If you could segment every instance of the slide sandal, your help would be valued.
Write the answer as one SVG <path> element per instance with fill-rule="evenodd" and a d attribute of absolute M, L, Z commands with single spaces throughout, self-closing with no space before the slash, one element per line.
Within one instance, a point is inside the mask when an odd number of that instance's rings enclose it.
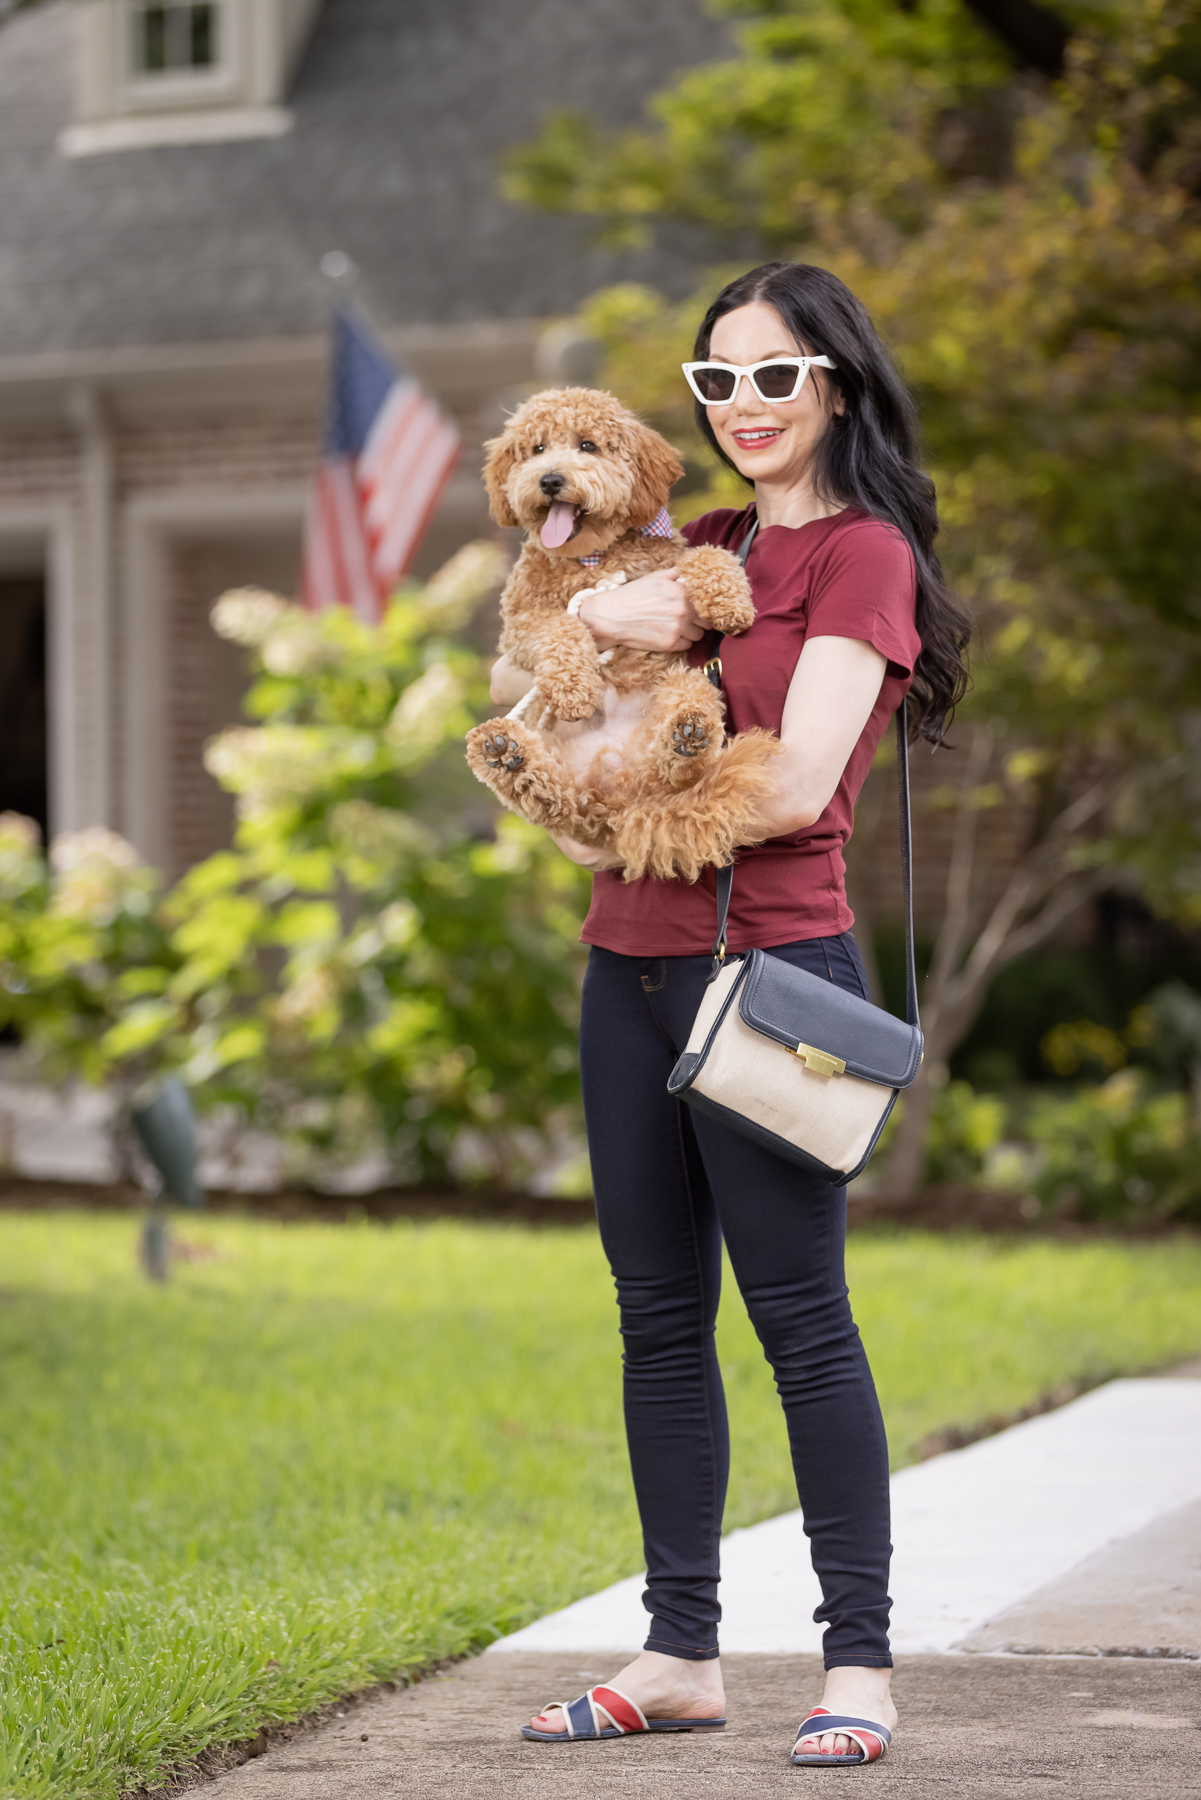
<path fill-rule="evenodd" d="M 801 1753 L 795 1746 L 791 1758 L 793 1764 L 807 1766 L 853 1766 L 879 1761 L 891 1743 L 891 1732 L 878 1723 L 869 1720 L 832 1714 L 824 1707 L 816 1707 L 803 1722 L 797 1734 L 796 1745 L 808 1738 L 817 1738 L 831 1732 L 849 1736 L 859 1747 L 858 1751 L 846 1754 L 823 1754 L 817 1751 Z"/>
<path fill-rule="evenodd" d="M 566 1732 L 542 1732 L 528 1725 L 521 1728 L 522 1738 L 532 1741 L 561 1743 L 612 1738 L 644 1732 L 672 1732 L 724 1728 L 727 1719 L 649 1720 L 635 1702 L 615 1688 L 603 1685 L 590 1689 L 571 1703 L 551 1702 L 545 1710 L 556 1705 L 562 1707 L 567 1727 Z"/>

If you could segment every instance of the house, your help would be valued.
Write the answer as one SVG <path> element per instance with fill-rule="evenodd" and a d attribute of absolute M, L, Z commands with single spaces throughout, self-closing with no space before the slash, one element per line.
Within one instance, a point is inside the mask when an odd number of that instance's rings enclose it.
<path fill-rule="evenodd" d="M 336 250 L 360 268 L 359 292 L 399 355 L 457 417 L 467 450 L 423 547 L 421 573 L 486 525 L 477 449 L 510 404 L 541 380 L 572 374 L 572 341 L 545 329 L 600 284 L 644 278 L 682 294 L 705 263 L 702 240 L 678 231 L 647 253 L 602 253 L 579 222 L 524 213 L 499 196 L 498 160 L 507 146 L 533 137 L 548 109 L 577 105 L 612 123 L 630 122 L 677 68 L 721 54 L 729 37 L 698 0 L 589 0 L 131 0 L 47 0 L 0 25 L 0 803 L 34 815 L 52 832 L 103 822 L 127 834 L 147 859 L 174 875 L 225 839 L 229 803 L 200 765 L 203 741 L 236 716 L 243 675 L 236 654 L 208 630 L 208 605 L 226 585 L 251 581 L 295 591 L 304 499 L 319 434 L 331 290 L 318 265 Z"/>

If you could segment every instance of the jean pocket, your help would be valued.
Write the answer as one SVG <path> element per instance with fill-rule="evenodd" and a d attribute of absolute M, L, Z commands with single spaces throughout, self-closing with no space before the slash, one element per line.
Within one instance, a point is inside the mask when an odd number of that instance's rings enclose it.
<path fill-rule="evenodd" d="M 650 994 L 660 991 L 666 986 L 667 976 L 666 959 L 659 957 L 645 966 L 640 978 L 644 993 Z"/>

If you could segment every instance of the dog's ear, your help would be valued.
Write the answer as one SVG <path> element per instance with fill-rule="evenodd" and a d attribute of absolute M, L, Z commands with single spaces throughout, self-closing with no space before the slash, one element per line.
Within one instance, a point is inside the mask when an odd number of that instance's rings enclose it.
<path fill-rule="evenodd" d="M 519 521 L 510 504 L 505 489 L 509 477 L 518 459 L 516 438 L 510 430 L 484 444 L 486 458 L 483 470 L 483 477 L 488 498 L 491 517 L 501 527 L 517 527 Z"/>
<path fill-rule="evenodd" d="M 675 452 L 662 436 L 638 421 L 631 429 L 631 447 L 635 472 L 635 485 L 629 513 L 631 526 L 636 528 L 651 523 L 667 501 L 671 487 L 684 475 L 684 468 Z"/>

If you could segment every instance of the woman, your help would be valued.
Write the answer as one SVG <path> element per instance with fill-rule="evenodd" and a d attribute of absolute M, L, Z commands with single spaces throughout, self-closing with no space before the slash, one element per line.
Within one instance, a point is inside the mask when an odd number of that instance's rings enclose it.
<path fill-rule="evenodd" d="M 716 918 L 713 872 L 697 883 L 624 880 L 601 856 L 561 839 L 565 853 L 597 873 L 583 940 L 592 946 L 583 997 L 581 1069 L 600 1232 L 618 1288 L 624 1349 L 625 1416 L 648 1569 L 644 1603 L 653 1620 L 644 1651 L 588 1702 L 546 1708 L 523 1734 L 548 1741 L 671 1720 L 702 1728 L 725 1717 L 718 1644 L 718 1554 L 728 1467 L 728 1429 L 714 1341 L 723 1241 L 783 1401 L 801 1505 L 822 1590 L 826 1679 L 821 1705 L 848 1729 L 822 1730 L 822 1715 L 807 1718 L 793 1760 L 860 1762 L 882 1755 L 894 1723 L 888 1638 L 889 1494 L 885 1430 L 844 1284 L 845 1193 L 669 1098 L 666 1078 L 685 1043 L 709 973 Z M 746 565 L 758 612 L 750 632 L 721 644 L 730 729 L 763 726 L 780 734 L 777 788 L 735 870 L 728 942 L 733 952 L 760 948 L 866 996 L 845 895 L 843 858 L 857 796 L 887 722 L 908 694 L 910 727 L 935 744 L 965 685 L 966 620 L 947 593 L 933 548 L 937 519 L 932 485 L 915 466 L 912 406 L 862 306 L 837 278 L 816 267 L 773 263 L 725 287 L 702 322 L 689 375 L 701 430 L 723 461 L 755 486 L 753 507 L 712 512 L 684 529 L 688 541 L 740 548 L 755 529 Z M 580 613 L 601 648 L 622 644 L 705 660 L 710 640 L 670 569 L 585 600 Z M 498 663 L 492 698 L 510 702 L 528 682 Z"/>

